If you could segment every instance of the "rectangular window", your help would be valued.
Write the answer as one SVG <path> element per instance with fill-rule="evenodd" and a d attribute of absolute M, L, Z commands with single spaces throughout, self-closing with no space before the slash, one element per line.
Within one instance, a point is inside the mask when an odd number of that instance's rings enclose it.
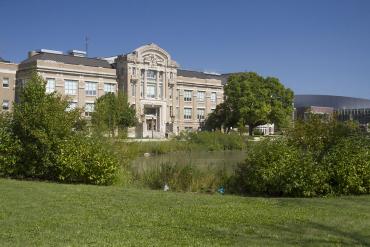
<path fill-rule="evenodd" d="M 145 70 L 143 69 L 141 69 L 141 78 L 144 78 L 145 76 Z"/>
<path fill-rule="evenodd" d="M 136 75 L 136 68 L 134 66 L 132 69 L 132 74 L 135 75 Z"/>
<path fill-rule="evenodd" d="M 151 70 L 147 70 L 147 79 L 154 80 L 156 80 L 157 76 L 157 71 Z"/>
<path fill-rule="evenodd" d="M 173 93 L 173 87 L 169 87 L 169 98 L 172 99 Z"/>
<path fill-rule="evenodd" d="M 205 92 L 203 91 L 198 91 L 197 94 L 197 99 L 199 102 L 203 102 L 205 98 Z"/>
<path fill-rule="evenodd" d="M 148 83 L 147 86 L 147 97 L 150 98 L 155 98 L 156 96 L 156 84 Z"/>
<path fill-rule="evenodd" d="M 159 72 L 159 81 L 163 81 L 163 72 L 161 72 L 163 71 Z"/>
<path fill-rule="evenodd" d="M 192 127 L 188 127 L 186 126 L 184 127 L 185 131 L 192 131 L 194 129 Z"/>
<path fill-rule="evenodd" d="M 213 92 L 212 91 L 210 100 L 212 103 L 216 103 L 217 97 L 216 92 Z"/>
<path fill-rule="evenodd" d="M 85 82 L 85 92 L 87 96 L 96 96 L 97 94 L 97 83 L 95 82 Z"/>
<path fill-rule="evenodd" d="M 46 81 L 47 79 L 46 89 L 46 93 L 51 93 L 55 92 L 55 79 L 51 78 L 47 78 Z"/>
<path fill-rule="evenodd" d="M 9 86 L 9 78 L 3 78 L 3 88 L 8 88 Z"/>
<path fill-rule="evenodd" d="M 85 106 L 85 116 L 92 116 L 92 114 L 94 111 L 95 104 L 93 103 L 86 103 Z"/>
<path fill-rule="evenodd" d="M 9 110 L 9 100 L 3 100 L 2 107 L 3 110 Z"/>
<path fill-rule="evenodd" d="M 71 111 L 76 109 L 77 107 L 77 102 L 73 101 L 74 102 L 69 102 L 69 104 L 66 110 L 67 111 Z"/>
<path fill-rule="evenodd" d="M 111 83 L 104 83 L 104 92 L 107 93 L 115 93 L 115 84 Z"/>
<path fill-rule="evenodd" d="M 69 80 L 65 80 L 65 94 L 68 95 L 77 95 L 77 87 L 78 83 L 77 81 Z"/>
<path fill-rule="evenodd" d="M 198 108 L 197 111 L 197 119 L 200 120 L 204 120 L 205 118 L 205 109 L 203 108 Z"/>
<path fill-rule="evenodd" d="M 133 81 L 131 81 L 131 94 L 134 98 L 136 95 L 136 83 Z"/>
<path fill-rule="evenodd" d="M 162 98 L 163 96 L 163 85 L 161 82 L 159 85 L 159 98 Z"/>
<path fill-rule="evenodd" d="M 192 91 L 190 90 L 184 90 L 184 101 L 188 101 L 186 102 L 192 101 Z"/>
<path fill-rule="evenodd" d="M 140 93 L 141 97 L 144 97 L 144 83 L 142 80 L 140 88 Z"/>
<path fill-rule="evenodd" d="M 192 119 L 192 108 L 184 108 L 184 119 Z"/>

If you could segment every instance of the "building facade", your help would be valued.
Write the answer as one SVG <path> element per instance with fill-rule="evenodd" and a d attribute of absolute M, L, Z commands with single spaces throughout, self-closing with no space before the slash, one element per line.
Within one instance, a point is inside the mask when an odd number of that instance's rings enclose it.
<path fill-rule="evenodd" d="M 192 71 L 181 70 L 177 62 L 173 60 L 168 52 L 154 44 L 149 44 L 141 47 L 128 54 L 118 56 L 115 60 L 115 64 L 119 89 L 127 93 L 130 104 L 135 107 L 140 124 L 129 131 L 129 136 L 134 137 L 146 137 L 161 138 L 173 134 L 177 134 L 181 131 L 186 130 L 196 130 L 199 128 L 206 117 L 223 99 L 223 77 L 219 75 L 213 75 Z"/>
<path fill-rule="evenodd" d="M 67 97 L 70 103 L 70 109 L 78 107 L 84 110 L 84 115 L 89 118 L 94 109 L 94 103 L 97 98 L 108 92 L 124 92 L 128 97 L 129 104 L 136 109 L 138 123 L 136 127 L 129 129 L 129 137 L 142 138 L 163 138 L 171 135 L 175 135 L 184 130 L 198 130 L 209 113 L 215 109 L 217 104 L 223 102 L 223 86 L 226 80 L 224 76 L 180 69 L 178 63 L 174 61 L 169 53 L 155 44 L 149 44 L 140 47 L 129 53 L 107 58 L 88 58 L 85 52 L 73 50 L 66 53 L 44 49 L 29 52 L 28 58 L 19 64 L 5 65 L 9 67 L 13 66 L 12 74 L 0 74 L 0 78 L 9 79 L 9 83 L 13 83 L 12 89 L 22 87 L 35 71 L 47 81 L 46 92 L 56 92 Z M 12 90 L 13 94 L 6 97 L 12 100 L 17 99 L 17 91 Z"/>
<path fill-rule="evenodd" d="M 16 74 L 18 66 L 17 64 L 11 63 L 0 58 L 0 99 L 1 107 L 2 111 L 10 111 L 12 108 L 15 97 L 15 90 Z"/>

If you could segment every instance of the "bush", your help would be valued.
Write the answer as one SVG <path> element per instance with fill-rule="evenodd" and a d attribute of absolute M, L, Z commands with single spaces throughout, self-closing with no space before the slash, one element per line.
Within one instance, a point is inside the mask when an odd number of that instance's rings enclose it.
<path fill-rule="evenodd" d="M 319 169 L 309 153 L 302 152 L 298 149 L 289 145 L 285 140 L 279 140 L 273 141 L 269 140 L 265 140 L 254 145 L 249 151 L 245 162 L 238 165 L 234 175 L 231 179 L 228 186 L 229 190 L 235 193 L 250 194 L 263 194 L 277 196 L 314 196 L 320 194 L 328 189 L 325 183 L 326 174 Z"/>
<path fill-rule="evenodd" d="M 196 144 L 206 147 L 209 151 L 226 150 L 242 150 L 245 146 L 245 142 L 243 137 L 235 133 L 226 134 L 219 132 L 211 132 L 206 131 L 202 132 L 190 132 L 180 137 L 189 141 L 189 143 Z"/>
<path fill-rule="evenodd" d="M 332 191 L 336 194 L 366 194 L 370 193 L 370 140 L 363 137 L 355 137 L 351 138 L 347 138 L 342 140 L 336 145 L 330 149 L 327 155 L 323 159 L 322 163 L 330 173 L 329 181 Z"/>
<path fill-rule="evenodd" d="M 356 125 L 351 122 L 338 122 L 334 120 L 324 121 L 314 116 L 306 122 L 297 123 L 294 129 L 290 131 L 287 137 L 274 140 L 266 140 L 256 144 L 250 148 L 246 161 L 239 165 L 229 182 L 229 189 L 235 193 L 250 194 L 259 194 L 279 196 L 314 196 L 332 194 L 341 195 L 370 193 L 370 138 L 360 134 Z"/>
<path fill-rule="evenodd" d="M 83 183 L 103 185 L 112 184 L 115 180 L 118 168 L 118 163 L 114 153 L 110 151 L 110 149 L 106 147 L 106 143 L 103 143 L 97 139 L 86 137 L 80 135 L 76 135 L 61 143 L 59 147 L 59 151 L 56 163 L 58 170 L 58 181 L 73 183 Z"/>
<path fill-rule="evenodd" d="M 9 117 L 1 114 L 0 119 L 0 177 L 7 177 L 13 175 L 16 171 L 17 168 L 16 165 L 20 158 L 19 155 L 21 151 L 21 146 L 19 140 L 12 134 L 10 126 L 10 121 L 11 121 Z"/>

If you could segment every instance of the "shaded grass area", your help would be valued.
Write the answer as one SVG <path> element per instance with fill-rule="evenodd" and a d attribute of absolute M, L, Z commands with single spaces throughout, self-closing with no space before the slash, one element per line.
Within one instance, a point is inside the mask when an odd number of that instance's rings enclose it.
<path fill-rule="evenodd" d="M 0 246 L 172 246 L 176 245 L 191 246 L 249 246 L 254 245 L 265 246 L 296 246 L 351 245 L 366 246 L 370 245 L 370 196 L 301 199 L 297 198 L 262 198 L 209 195 L 189 193 L 177 193 L 147 190 L 127 189 L 116 186 L 104 187 L 84 185 L 68 185 L 0 179 Z"/>

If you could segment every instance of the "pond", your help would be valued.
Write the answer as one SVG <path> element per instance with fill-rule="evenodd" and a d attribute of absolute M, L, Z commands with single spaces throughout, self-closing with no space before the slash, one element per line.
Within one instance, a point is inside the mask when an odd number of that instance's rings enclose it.
<path fill-rule="evenodd" d="M 155 155 L 147 157 L 139 157 L 132 161 L 131 165 L 134 170 L 139 171 L 144 171 L 153 167 L 159 166 L 166 163 L 176 165 L 191 165 L 196 166 L 199 168 L 225 168 L 228 170 L 232 170 L 239 163 L 243 161 L 246 157 L 246 151 L 236 150 L 231 151 L 211 151 L 213 152 L 205 151 L 176 152 L 159 155 Z"/>

